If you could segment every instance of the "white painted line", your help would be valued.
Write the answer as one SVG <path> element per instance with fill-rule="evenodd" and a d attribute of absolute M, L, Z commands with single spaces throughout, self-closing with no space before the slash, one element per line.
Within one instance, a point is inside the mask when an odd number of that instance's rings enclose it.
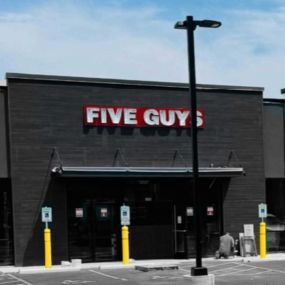
<path fill-rule="evenodd" d="M 249 266 L 253 267 L 257 269 L 268 270 L 272 270 L 273 272 L 282 273 L 280 274 L 285 274 L 285 271 L 283 271 L 275 269 L 260 267 L 259 267 L 251 265 L 246 265 Z"/>
<path fill-rule="evenodd" d="M 127 281 L 128 281 L 127 279 L 123 278 L 121 278 L 114 276 L 102 273 L 103 272 L 99 272 L 94 270 L 90 270 L 90 271 L 99 275 L 101 275 L 105 277 L 111 278 L 116 280 Z"/>
<path fill-rule="evenodd" d="M 265 273 L 275 273 L 271 270 L 263 270 L 265 271 L 255 273 L 255 275 L 257 275 Z"/>
<path fill-rule="evenodd" d="M 27 285 L 33 285 L 33 284 L 26 281 L 15 276 L 11 274 L 6 274 L 6 275 L 11 277 L 12 278 L 17 280 Z"/>
<path fill-rule="evenodd" d="M 13 281 L 9 281 L 1 282 L 0 284 L 4 284 L 13 283 L 17 282 L 17 280 L 11 280 Z"/>
<path fill-rule="evenodd" d="M 178 269 L 182 271 L 190 272 L 189 268 L 188 270 L 181 268 Z"/>
<path fill-rule="evenodd" d="M 214 275 L 217 277 L 227 276 L 230 275 L 234 275 L 239 272 L 244 272 L 256 269 L 254 268 L 248 268 L 250 269 L 242 270 L 237 271 L 224 274 L 218 275 Z"/>
<path fill-rule="evenodd" d="M 97 281 L 89 281 L 75 280 L 66 280 L 61 283 L 63 284 L 81 284 L 90 283 L 94 283 Z"/>
<path fill-rule="evenodd" d="M 75 280 L 66 280 L 61 283 L 63 284 L 83 284 L 90 283 L 94 283 L 97 281 L 89 281 Z"/>
<path fill-rule="evenodd" d="M 234 266 L 221 269 L 217 269 L 210 272 L 212 273 L 222 271 L 229 270 L 233 270 L 231 269 L 236 270 L 234 269 L 245 265 L 241 264 L 239 265 Z"/>
<path fill-rule="evenodd" d="M 212 268 L 226 265 L 231 264 L 237 265 L 240 263 L 233 262 L 230 262 L 226 263 L 220 263 L 215 265 L 209 266 L 205 266 L 208 268 Z"/>
<path fill-rule="evenodd" d="M 251 275 L 249 276 L 255 275 L 259 275 L 267 273 L 267 274 L 270 273 L 275 273 L 270 270 L 267 271 L 257 272 L 258 273 L 250 274 L 241 273 L 239 274 L 235 274 L 235 276 L 240 276 Z"/>

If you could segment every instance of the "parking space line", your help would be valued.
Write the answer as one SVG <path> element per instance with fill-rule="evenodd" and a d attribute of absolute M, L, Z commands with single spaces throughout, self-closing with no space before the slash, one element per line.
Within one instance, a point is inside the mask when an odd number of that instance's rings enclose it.
<path fill-rule="evenodd" d="M 4 284 L 13 283 L 17 282 L 17 280 L 14 280 L 10 281 L 0 282 L 1 285 Z"/>
<path fill-rule="evenodd" d="M 246 265 L 248 266 L 255 267 L 253 268 L 265 270 L 270 270 L 277 273 L 285 274 L 285 271 L 283 271 L 275 269 L 260 267 L 255 266 L 253 265 Z"/>
<path fill-rule="evenodd" d="M 189 272 L 191 271 L 189 269 L 179 268 L 179 270 Z"/>
<path fill-rule="evenodd" d="M 33 284 L 26 281 L 11 274 L 6 274 L 6 275 L 11 277 L 11 278 L 23 283 L 27 285 L 33 285 Z"/>
<path fill-rule="evenodd" d="M 219 275 L 214 275 L 217 277 L 221 277 L 231 275 L 236 275 L 236 273 L 240 272 L 244 272 L 256 269 L 254 268 L 250 268 L 248 269 L 240 270 L 232 272 Z"/>
<path fill-rule="evenodd" d="M 249 272 L 250 271 L 255 270 L 259 270 L 259 272 L 253 273 L 251 274 L 253 275 L 257 275 L 273 273 L 285 274 L 285 271 L 274 269 L 262 267 L 241 263 L 234 262 L 230 262 L 228 263 L 221 263 L 210 266 L 207 266 L 207 268 L 217 268 L 215 269 L 210 271 L 210 273 L 215 274 L 217 278 L 218 277 L 228 276 L 232 275 L 236 275 L 238 276 L 242 274 L 248 274 Z M 189 272 L 189 269 L 181 268 L 179 268 L 179 270 L 187 272 Z M 219 269 L 218 267 L 224 266 L 226 265 L 235 265 L 228 267 Z M 241 267 L 246 267 L 242 270 Z"/>
<path fill-rule="evenodd" d="M 215 265 L 209 266 L 205 266 L 208 268 L 212 268 L 221 266 L 227 264 L 225 265 L 232 264 L 236 265 L 240 263 L 233 262 L 229 262 L 227 263 L 220 263 Z"/>
<path fill-rule="evenodd" d="M 230 270 L 240 267 L 245 265 L 241 264 L 238 264 L 240 265 L 236 265 L 234 266 L 221 269 L 217 269 L 210 272 L 212 273 L 221 271 Z M 239 269 L 238 271 L 240 271 Z M 236 272 L 235 270 L 234 272 Z"/>
<path fill-rule="evenodd" d="M 253 273 L 255 274 L 250 274 L 253 275 L 259 275 L 267 273 L 275 273 L 270 270 L 264 270 L 264 271 Z M 241 276 L 246 274 L 241 273 L 240 274 L 236 274 L 236 276 Z"/>
<path fill-rule="evenodd" d="M 127 281 L 128 281 L 128 280 L 124 278 L 120 278 L 112 275 L 107 274 L 93 270 L 90 270 L 90 271 L 99 275 L 101 275 L 105 277 L 111 278 L 116 280 Z"/>

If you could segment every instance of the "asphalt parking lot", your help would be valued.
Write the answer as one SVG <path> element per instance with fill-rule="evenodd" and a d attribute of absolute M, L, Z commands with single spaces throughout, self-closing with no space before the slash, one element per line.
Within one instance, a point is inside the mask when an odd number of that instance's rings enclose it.
<path fill-rule="evenodd" d="M 161 285 L 168 284 L 192 284 L 188 276 L 191 268 L 194 264 L 189 262 L 179 264 L 179 269 L 171 270 L 156 270 L 144 272 L 129 268 L 127 269 L 108 269 L 103 270 L 95 269 L 89 269 L 73 272 L 47 273 L 31 274 L 14 274 L 2 273 L 0 276 L 0 285 L 8 284 L 15 285 L 38 285 L 81 284 L 103 284 L 118 284 L 136 284 L 140 285 L 153 284 Z M 224 284 L 237 285 L 245 284 L 272 285 L 285 285 L 285 261 L 244 262 L 231 260 L 225 261 L 213 261 L 204 262 L 210 273 L 215 275 L 215 284 L 220 285 Z"/>

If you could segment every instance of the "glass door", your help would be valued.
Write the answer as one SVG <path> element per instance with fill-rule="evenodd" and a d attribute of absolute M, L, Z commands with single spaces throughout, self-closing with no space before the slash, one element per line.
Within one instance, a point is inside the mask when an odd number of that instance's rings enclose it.
<path fill-rule="evenodd" d="M 114 204 L 98 203 L 94 200 L 93 209 L 93 214 L 95 218 L 94 221 L 94 230 L 93 234 L 94 250 L 95 261 L 113 260 L 117 260 L 117 254 L 118 232 L 118 228 L 119 224 L 117 212 L 118 212 Z"/>
<path fill-rule="evenodd" d="M 117 241 L 119 233 L 118 229 L 119 225 L 118 219 L 117 208 L 114 203 L 98 202 L 95 200 L 90 200 L 86 199 L 86 200 L 69 201 L 68 212 L 69 253 L 70 258 L 80 258 L 83 262 L 104 261 L 109 261 L 118 259 Z"/>
<path fill-rule="evenodd" d="M 94 245 L 92 241 L 93 235 L 92 210 L 92 200 L 82 200 L 77 201 L 71 200 L 68 206 L 68 231 L 69 253 L 70 259 L 77 258 L 82 259 L 83 262 L 90 262 L 94 261 L 93 251 Z"/>
<path fill-rule="evenodd" d="M 194 246 L 195 242 L 194 237 L 194 233 L 193 206 L 187 206 L 179 204 L 175 204 L 174 207 L 174 234 L 175 258 L 187 258 L 194 255 Z"/>

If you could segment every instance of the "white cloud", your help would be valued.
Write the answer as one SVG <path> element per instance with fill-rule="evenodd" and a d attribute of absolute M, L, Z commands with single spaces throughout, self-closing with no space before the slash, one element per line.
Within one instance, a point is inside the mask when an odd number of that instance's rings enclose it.
<path fill-rule="evenodd" d="M 2 72 L 8 71 L 45 73 L 83 76 L 110 77 L 155 80 L 175 80 L 179 79 L 172 70 L 181 68 L 176 64 L 184 60 L 185 55 L 181 55 L 173 43 L 175 37 L 167 30 L 173 28 L 171 23 L 157 20 L 158 11 L 153 8 L 126 11 L 119 8 L 98 8 L 91 12 L 76 6 L 65 6 L 51 5 L 29 11 L 24 14 L 0 14 L 0 51 L 2 66 Z"/>
<path fill-rule="evenodd" d="M 233 19 L 226 22 L 227 27 L 223 33 L 217 33 L 217 37 L 207 47 L 204 40 L 200 42 L 201 50 L 197 62 L 200 63 L 200 73 L 198 73 L 198 78 L 202 79 L 203 83 L 206 81 L 223 84 L 244 85 L 265 87 L 265 97 L 281 97 L 279 89 L 284 88 L 285 84 L 283 73 L 285 62 L 284 52 L 285 48 L 285 31 L 284 33 L 285 17 L 284 10 L 282 7 L 280 10 L 272 12 L 238 12 L 233 15 Z M 209 55 L 209 51 L 216 54 L 215 56 Z"/>
<path fill-rule="evenodd" d="M 96 77 L 121 78 L 143 80 L 187 82 L 188 77 L 187 72 L 186 35 L 185 31 L 173 30 L 173 21 L 161 20 L 160 11 L 157 7 L 134 8 L 126 10 L 120 6 L 106 7 L 98 6 L 82 7 L 65 1 L 56 3 L 51 1 L 48 6 L 42 6 L 22 12 L 12 13 L 0 13 L 0 69 L 2 79 L 5 72 L 19 72 Z M 266 88 L 265 96 L 280 97 L 280 89 L 285 87 L 282 72 L 285 59 L 283 52 L 285 45 L 284 31 L 285 17 L 284 9 L 271 12 L 245 12 L 239 11 L 224 18 L 222 28 L 210 31 L 200 29 L 196 31 L 197 79 L 198 83 L 259 86 Z"/>

